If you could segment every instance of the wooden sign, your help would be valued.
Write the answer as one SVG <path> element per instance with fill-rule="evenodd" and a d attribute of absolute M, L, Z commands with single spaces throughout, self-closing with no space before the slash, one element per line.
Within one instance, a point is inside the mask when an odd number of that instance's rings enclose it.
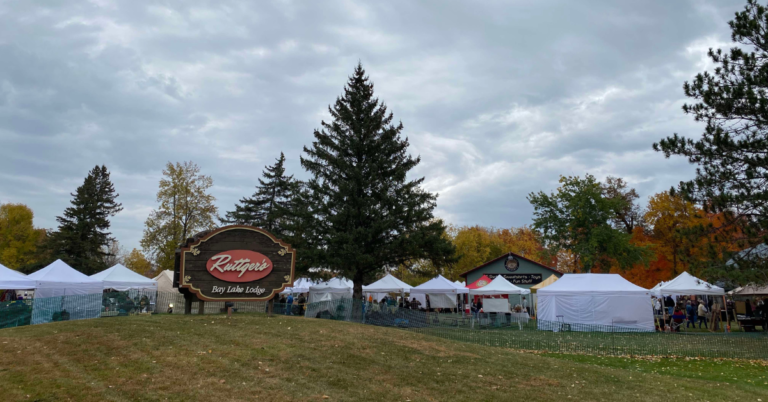
<path fill-rule="evenodd" d="M 271 299 L 293 283 L 296 251 L 290 246 L 263 229 L 250 226 L 233 225 L 217 229 L 189 243 L 180 249 L 178 258 L 179 288 L 186 289 L 203 301 L 262 301 Z"/>

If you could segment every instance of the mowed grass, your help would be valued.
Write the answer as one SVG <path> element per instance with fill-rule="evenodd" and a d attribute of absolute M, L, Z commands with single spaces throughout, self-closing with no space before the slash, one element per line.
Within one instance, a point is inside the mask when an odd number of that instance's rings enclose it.
<path fill-rule="evenodd" d="M 540 400 L 715 400 L 768 401 L 768 388 L 756 382 L 733 380 L 732 372 L 742 370 L 743 361 L 720 361 L 714 367 L 701 360 L 685 361 L 677 359 L 675 370 L 640 370 L 630 365 L 607 363 L 605 359 L 558 355 L 554 357 L 464 343 L 395 329 L 296 317 L 267 317 L 262 314 L 244 314 L 228 319 L 222 316 L 136 316 L 57 323 L 0 330 L 0 394 L 4 400 L 76 401 L 253 400 L 281 401 L 288 400 L 415 401 Z M 707 376 L 682 377 L 671 372 L 676 370 L 707 371 Z M 717 375 L 723 367 L 728 367 L 728 374 Z"/>

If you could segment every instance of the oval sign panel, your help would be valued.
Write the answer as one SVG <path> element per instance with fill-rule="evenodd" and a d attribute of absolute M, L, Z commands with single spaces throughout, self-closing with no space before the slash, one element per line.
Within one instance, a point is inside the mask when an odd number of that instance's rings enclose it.
<path fill-rule="evenodd" d="M 271 260 L 261 253 L 247 250 L 229 250 L 217 254 L 209 259 L 206 266 L 209 273 L 221 280 L 229 282 L 249 282 L 261 279 L 268 275 L 272 270 L 273 266 Z"/>

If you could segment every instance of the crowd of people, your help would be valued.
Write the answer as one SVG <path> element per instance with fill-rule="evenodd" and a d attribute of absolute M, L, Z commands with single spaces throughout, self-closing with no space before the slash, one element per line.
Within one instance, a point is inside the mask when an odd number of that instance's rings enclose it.
<path fill-rule="evenodd" d="M 278 298 L 278 303 L 284 306 L 286 315 L 302 315 L 303 311 L 304 311 L 307 299 L 305 294 L 301 293 L 295 299 L 293 294 L 289 293 L 290 294 L 281 294 L 279 300 Z"/>
<path fill-rule="evenodd" d="M 740 316 L 762 320 L 768 320 L 768 307 L 764 299 L 756 297 L 740 301 L 745 303 L 745 314 L 739 314 L 735 307 L 736 300 L 728 299 L 724 308 L 715 297 L 682 296 L 676 300 L 670 296 L 660 298 L 654 298 L 654 312 L 659 317 L 663 328 L 665 324 L 669 325 L 670 330 L 678 332 L 684 323 L 686 328 L 697 328 L 697 323 L 699 329 L 712 329 L 714 314 L 728 313 L 720 318 L 729 325 Z"/>

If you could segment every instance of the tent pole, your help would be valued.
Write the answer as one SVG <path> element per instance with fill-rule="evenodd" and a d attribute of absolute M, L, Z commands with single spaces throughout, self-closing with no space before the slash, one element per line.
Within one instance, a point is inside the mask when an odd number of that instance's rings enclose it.
<path fill-rule="evenodd" d="M 727 303 L 725 294 L 723 294 L 722 298 L 724 303 L 723 308 L 725 309 L 726 315 L 726 325 L 724 329 L 724 332 L 729 332 L 730 322 L 728 312 Z"/>

